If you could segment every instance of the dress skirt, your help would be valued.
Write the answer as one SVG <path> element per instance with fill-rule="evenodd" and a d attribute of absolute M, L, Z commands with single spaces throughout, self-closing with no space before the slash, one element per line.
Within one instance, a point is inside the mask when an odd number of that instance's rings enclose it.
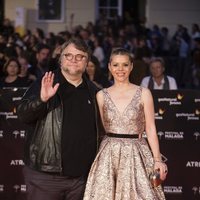
<path fill-rule="evenodd" d="M 85 192 L 84 196 L 84 200 L 163 200 L 165 199 L 163 191 L 160 185 L 155 188 L 150 184 L 149 176 L 153 169 L 154 164 L 152 154 L 145 138 L 136 139 L 130 138 L 116 138 L 105 136 L 102 142 L 98 153 L 94 161 L 89 174 L 88 178 Z"/>

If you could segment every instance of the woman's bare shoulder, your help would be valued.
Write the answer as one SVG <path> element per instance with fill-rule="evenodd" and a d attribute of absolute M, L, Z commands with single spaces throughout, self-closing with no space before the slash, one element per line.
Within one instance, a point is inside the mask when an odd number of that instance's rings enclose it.
<path fill-rule="evenodd" d="M 102 98 L 103 98 L 104 92 L 105 94 L 106 90 L 105 87 L 104 89 L 99 90 L 96 95 L 97 99 Z"/>
<path fill-rule="evenodd" d="M 143 102 L 148 101 L 152 99 L 152 95 L 151 91 L 147 88 L 139 86 L 142 88 L 142 95 L 141 93 L 142 100 Z"/>

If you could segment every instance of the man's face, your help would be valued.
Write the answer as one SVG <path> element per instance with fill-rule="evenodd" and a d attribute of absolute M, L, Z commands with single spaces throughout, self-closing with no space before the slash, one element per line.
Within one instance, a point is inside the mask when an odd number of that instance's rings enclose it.
<path fill-rule="evenodd" d="M 78 76 L 82 75 L 85 70 L 86 67 L 88 62 L 88 57 L 87 53 L 77 49 L 74 44 L 69 44 L 63 51 L 61 54 L 61 68 L 62 72 L 67 74 L 75 76 L 78 75 Z"/>
<path fill-rule="evenodd" d="M 157 61 L 152 63 L 151 62 L 150 69 L 152 76 L 156 78 L 162 76 L 164 72 L 164 68 L 161 62 Z"/>
<path fill-rule="evenodd" d="M 40 52 L 37 53 L 36 57 L 39 64 L 43 64 L 46 63 L 49 57 L 50 50 L 45 48 L 43 49 L 41 49 Z"/>

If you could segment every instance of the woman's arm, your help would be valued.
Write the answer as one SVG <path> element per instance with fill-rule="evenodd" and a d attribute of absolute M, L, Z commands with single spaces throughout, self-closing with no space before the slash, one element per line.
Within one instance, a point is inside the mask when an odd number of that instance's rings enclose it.
<path fill-rule="evenodd" d="M 161 155 L 159 147 L 159 141 L 157 135 L 155 123 L 154 112 L 154 107 L 153 98 L 151 93 L 149 89 L 143 88 L 142 95 L 142 100 L 144 104 L 144 108 L 145 120 L 146 123 L 145 126 L 148 142 L 150 146 L 153 156 L 155 164 L 154 167 L 154 169 L 160 169 L 161 178 L 163 181 L 166 177 L 167 166 L 162 161 Z"/>
<path fill-rule="evenodd" d="M 100 113 L 102 124 L 104 122 L 103 117 L 103 107 L 104 101 L 103 92 L 101 89 L 96 95 L 98 105 Z"/>

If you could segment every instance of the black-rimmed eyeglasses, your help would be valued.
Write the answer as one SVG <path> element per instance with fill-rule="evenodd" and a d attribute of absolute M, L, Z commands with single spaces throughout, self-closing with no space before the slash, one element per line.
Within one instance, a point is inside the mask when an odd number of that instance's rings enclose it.
<path fill-rule="evenodd" d="M 66 59 L 69 61 L 71 61 L 74 57 L 75 59 L 75 61 L 82 61 L 82 60 L 87 58 L 85 55 L 79 54 L 74 55 L 70 53 L 65 53 L 67 54 L 62 54 L 65 58 Z"/>

